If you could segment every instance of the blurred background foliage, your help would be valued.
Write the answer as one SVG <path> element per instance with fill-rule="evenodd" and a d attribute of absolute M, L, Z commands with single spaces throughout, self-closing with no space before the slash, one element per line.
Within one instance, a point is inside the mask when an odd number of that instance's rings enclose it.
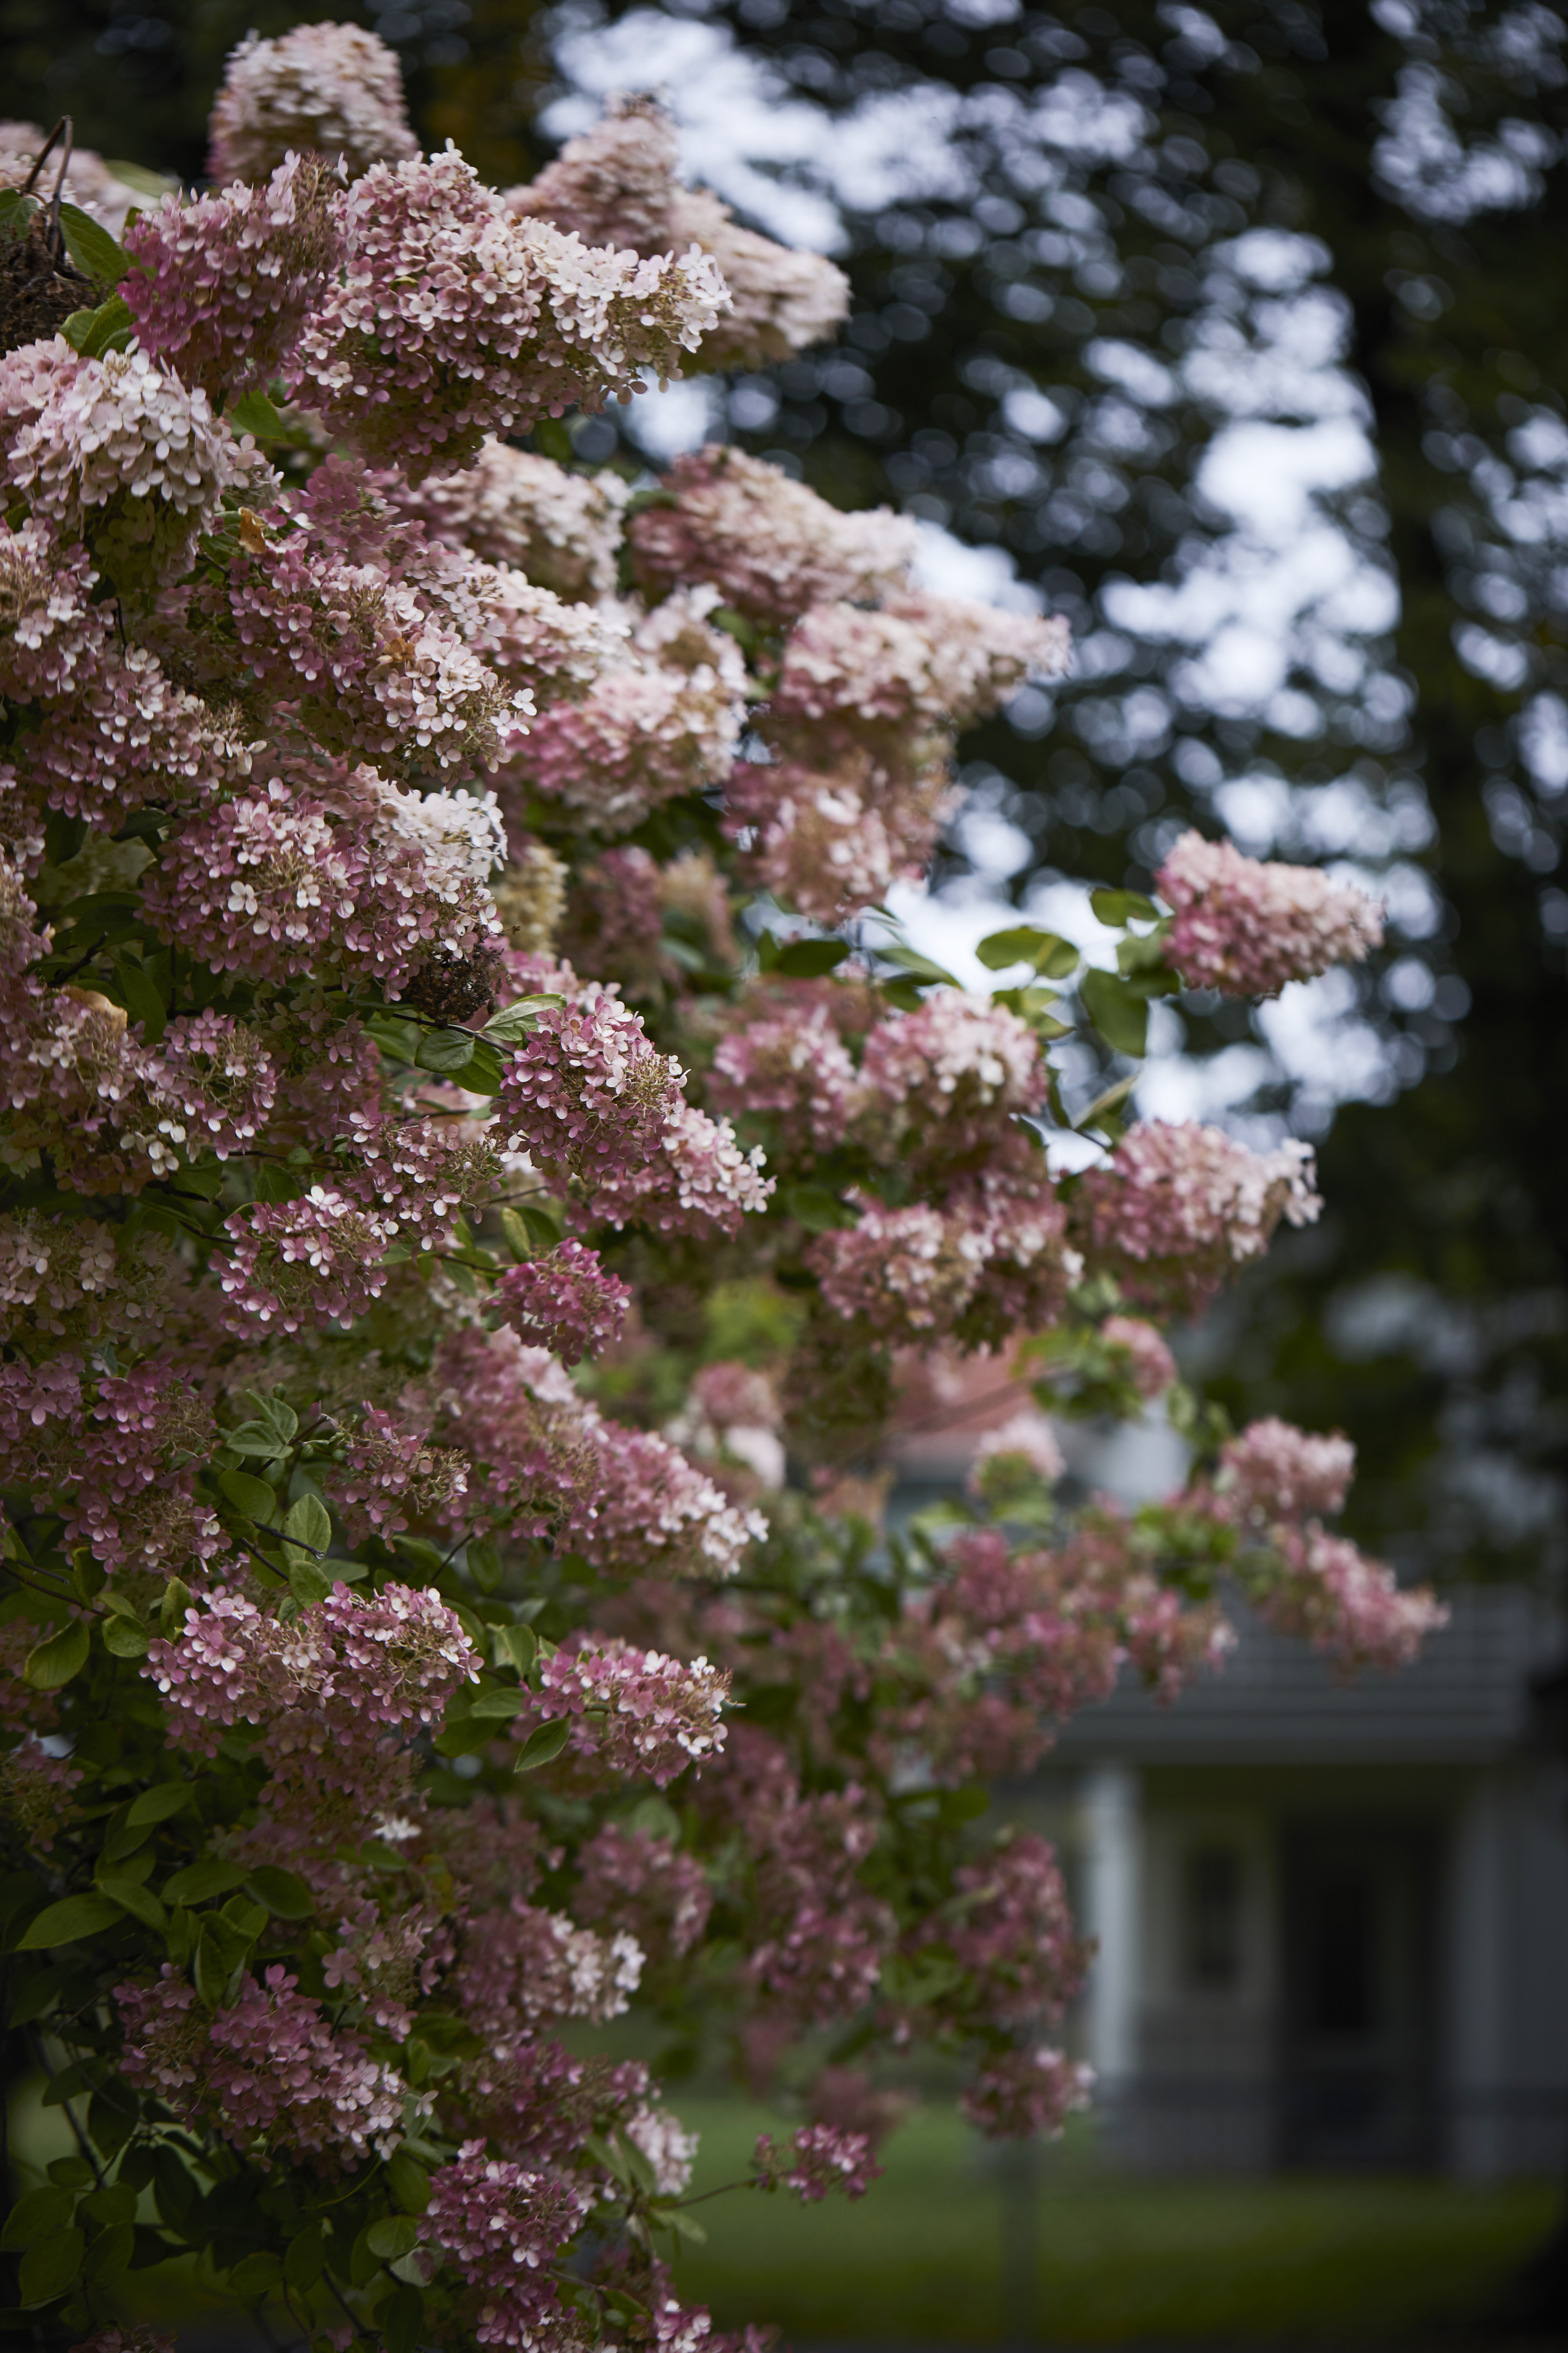
<path fill-rule="evenodd" d="M 1557 290 L 1568 195 L 1568 20 L 1553 6 L 1444 0 L 1214 0 L 1207 9 L 1123 0 L 1047 13 L 1007 0 L 774 0 L 547 17 L 515 0 L 391 0 L 354 16 L 400 49 L 425 142 L 452 138 L 498 184 L 529 177 L 551 149 L 536 118 L 561 81 L 551 42 L 598 24 L 626 80 L 665 79 L 671 17 L 732 38 L 783 99 L 809 99 L 849 161 L 868 119 L 906 122 L 904 154 L 836 187 L 855 312 L 839 346 L 727 387 L 711 422 L 845 504 L 889 500 L 1007 557 L 1076 626 L 1079 673 L 1054 699 L 1035 693 L 963 747 L 977 797 L 943 860 L 1024 902 L 1062 876 L 1143 884 L 1179 829 L 1233 826 L 1251 850 L 1352 858 L 1383 873 L 1394 919 L 1386 953 L 1362 975 L 1321 986 L 1307 1039 L 1219 1002 L 1165 1025 L 1194 1110 L 1314 1134 L 1329 1209 L 1316 1230 L 1287 1240 L 1193 1339 L 1191 1359 L 1237 1411 L 1348 1428 L 1362 1451 L 1353 1533 L 1424 1575 L 1560 1577 L 1568 1376 L 1568 1196 L 1559 1124 L 1568 1085 L 1568 898 L 1558 872 L 1568 776 L 1568 430 L 1563 420 L 1568 319 Z M 69 107 L 86 144 L 195 177 L 210 96 L 232 42 L 328 11 L 233 0 L 0 0 L 8 108 L 45 122 Z M 578 445 L 605 457 L 616 438 L 599 424 Z"/>

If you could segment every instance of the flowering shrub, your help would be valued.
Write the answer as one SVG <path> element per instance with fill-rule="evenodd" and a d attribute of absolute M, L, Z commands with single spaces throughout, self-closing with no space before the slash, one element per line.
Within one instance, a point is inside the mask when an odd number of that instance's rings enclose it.
<path fill-rule="evenodd" d="M 845 295 L 831 266 L 782 251 L 677 181 L 668 122 L 633 100 L 524 190 L 489 191 L 458 154 L 416 155 L 390 55 L 366 32 L 324 25 L 240 47 L 213 115 L 213 191 L 97 225 L 121 290 L 0 359 L 0 1823 L 10 2023 L 50 2053 L 77 2142 L 5 2225 L 28 2326 L 112 2353 L 135 2344 L 129 2266 L 197 2253 L 239 2303 L 279 2298 L 318 2346 L 701 2345 L 668 2280 L 694 2147 L 639 2064 L 582 2057 L 560 2035 L 648 2002 L 678 2043 L 797 2104 L 799 2128 L 758 2145 L 752 2189 L 860 2195 L 901 2101 L 886 2072 L 923 2038 L 966 2061 L 965 2114 L 988 2133 L 1056 2131 L 1089 2086 L 1053 2033 L 1086 1965 L 1048 1847 L 979 1830 L 971 1783 L 1031 1767 L 1067 1714 L 1130 1672 L 1169 1694 L 1229 1648 L 1216 1578 L 1345 1664 L 1406 1660 L 1440 1613 L 1331 1528 L 1352 1468 L 1345 1440 L 1265 1421 L 1236 1435 L 1184 1389 L 1159 1329 L 1319 1208 L 1306 1148 L 1087 1114 L 1099 1162 L 1064 1178 L 1040 1141 L 1066 1114 L 1054 1042 L 1077 1022 L 1132 1061 L 1150 997 L 1177 984 L 1267 992 L 1374 944 L 1375 912 L 1316 876 L 1179 842 L 1148 900 L 1121 893 L 1116 974 L 1026 927 L 985 944 L 1034 980 L 969 995 L 878 928 L 870 910 L 937 839 L 958 732 L 1068 658 L 1061 627 L 917 591 L 911 522 L 838 512 L 765 462 L 710 448 L 649 491 L 575 468 L 554 417 L 679 371 L 776 358 L 836 323 Z M 876 1464 L 904 1400 L 986 1348 L 1025 1386 L 942 1524 L 875 1543 Z M 1103 1501 L 1064 1513 L 1056 1416 L 1138 1412 L 1162 1394 L 1194 1450 L 1184 1493 L 1131 1518 Z"/>

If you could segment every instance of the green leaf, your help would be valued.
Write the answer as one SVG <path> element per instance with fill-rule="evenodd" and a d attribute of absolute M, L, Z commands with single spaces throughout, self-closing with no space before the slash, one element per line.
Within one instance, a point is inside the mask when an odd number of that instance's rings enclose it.
<path fill-rule="evenodd" d="M 60 332 L 81 356 L 100 359 L 111 351 L 125 349 L 135 332 L 132 317 L 122 298 L 117 292 L 93 309 L 86 309 L 73 312 L 63 322 Z"/>
<path fill-rule="evenodd" d="M 134 2228 L 129 2221 L 111 2224 L 100 2232 L 89 2245 L 82 2266 L 82 2277 L 85 2286 L 101 2288 L 112 2285 L 128 2270 L 134 2246 Z"/>
<path fill-rule="evenodd" d="M 121 159 L 105 159 L 103 168 L 122 185 L 140 194 L 157 200 L 167 195 L 177 192 L 177 182 L 170 176 L 137 163 Z"/>
<path fill-rule="evenodd" d="M 99 1877 L 96 1883 L 102 1894 L 161 1936 L 165 1932 L 168 1914 L 158 1898 L 138 1882 L 109 1875 Z"/>
<path fill-rule="evenodd" d="M 238 1866 L 213 1858 L 203 1858 L 175 1873 L 162 1889 L 163 1899 L 168 1905 L 186 1905 L 203 1903 L 237 1889 L 252 1875 Z"/>
<path fill-rule="evenodd" d="M 318 2221 L 310 2224 L 290 2241 L 284 2258 L 283 2274 L 285 2284 L 292 2289 L 307 2292 L 321 2276 L 325 2265 L 325 2251 L 321 2224 Z"/>
<path fill-rule="evenodd" d="M 465 1547 L 465 1563 L 468 1573 L 481 1594 L 491 1595 L 499 1591 L 503 1573 L 501 1556 L 498 1546 L 489 1539 L 470 1539 Z"/>
<path fill-rule="evenodd" d="M 74 1620 L 29 1652 L 23 1671 L 25 1682 L 36 1689 L 52 1692 L 66 1685 L 86 1664 L 90 1650 L 90 1628 L 85 1620 Z"/>
<path fill-rule="evenodd" d="M 469 1061 L 458 1075 L 458 1081 L 469 1092 L 484 1094 L 493 1094 L 499 1091 L 506 1075 L 506 1063 L 497 1047 L 484 1038 L 476 1038 Z"/>
<path fill-rule="evenodd" d="M 9 2213 L 0 2232 L 0 2249 L 16 2253 L 69 2225 L 75 2200 L 74 2191 L 64 2187 L 37 2188 L 25 2193 Z"/>
<path fill-rule="evenodd" d="M 16 1949 L 20 1951 L 49 1949 L 91 1936 L 118 1923 L 124 1916 L 121 1904 L 101 1894 L 73 1895 L 50 1905 L 33 1920 L 17 1941 Z"/>
<path fill-rule="evenodd" d="M 19 2268 L 18 2289 L 20 2302 L 25 2308 L 48 2303 L 68 2292 L 80 2272 L 85 2245 L 83 2232 L 73 2228 L 60 2231 L 31 2246 L 24 2255 Z"/>
<path fill-rule="evenodd" d="M 979 943 L 974 953 L 988 970 L 999 970 L 1020 961 L 1027 961 L 1048 977 L 1062 978 L 1074 970 L 1079 961 L 1079 951 L 1060 935 L 1034 925 L 1021 925 L 992 934 Z"/>
<path fill-rule="evenodd" d="M 226 421 L 237 434 L 250 434 L 258 441 L 285 438 L 291 431 L 269 398 L 258 388 L 254 387 L 228 406 L 226 414 Z"/>
<path fill-rule="evenodd" d="M 417 2243 L 419 2235 L 416 2223 L 409 2215 L 402 2213 L 383 2218 L 372 2223 L 366 2232 L 366 2242 L 371 2251 L 384 2263 L 395 2262 L 411 2252 Z"/>
<path fill-rule="evenodd" d="M 900 944 L 878 944 L 874 952 L 879 960 L 892 964 L 920 981 L 955 987 L 959 985 L 952 973 L 918 952 Z"/>
<path fill-rule="evenodd" d="M 58 210 L 64 242 L 73 262 L 98 284 L 106 288 L 116 287 L 131 269 L 130 258 L 110 231 L 76 206 L 63 201 Z"/>
<path fill-rule="evenodd" d="M 331 1592 L 333 1579 L 319 1564 L 290 1547 L 285 1547 L 286 1564 L 290 1591 L 302 1607 L 313 1607 L 323 1601 Z"/>
<path fill-rule="evenodd" d="M 522 1673 L 531 1666 L 538 1651 L 538 1641 L 531 1626 L 525 1625 L 500 1626 L 493 1630 L 494 1660 L 497 1666 L 510 1664 Z"/>
<path fill-rule="evenodd" d="M 398 2148 L 386 2162 L 387 2186 L 395 2204 L 405 2215 L 418 2215 L 426 2211 L 430 2198 L 430 2181 L 426 2171 L 405 2149 Z"/>
<path fill-rule="evenodd" d="M 259 1420 L 250 1420 L 221 1433 L 225 1449 L 245 1455 L 268 1460 L 278 1460 L 289 1451 L 289 1441 L 281 1440 L 274 1429 Z"/>
<path fill-rule="evenodd" d="M 293 1542 L 318 1553 L 324 1553 L 331 1541 L 331 1515 L 318 1496 L 304 1494 L 290 1505 L 281 1524 L 284 1535 Z"/>
<path fill-rule="evenodd" d="M 799 1184 L 785 1188 L 784 1205 L 789 1215 L 810 1231 L 818 1232 L 854 1226 L 856 1218 L 829 1189 L 817 1185 Z"/>
<path fill-rule="evenodd" d="M 376 2305 L 374 2318 L 387 2353 L 415 2353 L 425 2333 L 425 2299 L 421 2289 L 410 2283 L 401 2283 Z"/>
<path fill-rule="evenodd" d="M 137 1827 L 163 1822 L 195 1801 L 195 1786 L 184 1781 L 158 1783 L 143 1791 L 131 1803 L 125 1817 L 127 1827 Z"/>
<path fill-rule="evenodd" d="M 532 1032 L 542 1011 L 564 1005 L 564 997 L 558 994 L 546 993 L 521 997 L 498 1011 L 483 1027 L 482 1036 L 498 1043 L 516 1043 Z"/>
<path fill-rule="evenodd" d="M 501 1211 L 500 1218 L 504 1238 L 513 1261 L 521 1263 L 531 1260 L 534 1253 L 534 1245 L 524 1219 L 514 1208 L 507 1208 Z"/>
<path fill-rule="evenodd" d="M 307 1884 L 294 1873 L 280 1866 L 261 1864 L 251 1871 L 246 1884 L 274 1916 L 289 1920 L 308 1918 L 315 1910 L 315 1902 Z"/>
<path fill-rule="evenodd" d="M 104 1647 L 111 1655 L 125 1658 L 139 1658 L 146 1655 L 151 1641 L 146 1628 L 116 1613 L 110 1617 L 102 1629 Z"/>
<path fill-rule="evenodd" d="M 1126 890 L 1101 888 L 1091 892 L 1089 903 L 1093 913 L 1100 922 L 1110 927 L 1121 928 L 1131 920 L 1157 921 L 1159 912 L 1153 902 L 1143 894 Z"/>
<path fill-rule="evenodd" d="M 484 1690 L 475 1697 L 469 1714 L 472 1719 L 492 1720 L 510 1719 L 524 1712 L 531 1699 L 532 1694 L 505 1688 Z"/>
<path fill-rule="evenodd" d="M 670 2231 L 679 2237 L 696 2244 L 707 2244 L 708 2234 L 700 2222 L 677 2207 L 658 2203 L 650 2209 L 652 2218 L 661 2226 Z"/>
<path fill-rule="evenodd" d="M 255 1391 L 246 1391 L 244 1395 L 256 1410 L 258 1420 L 274 1432 L 285 1447 L 291 1445 L 298 1433 L 298 1417 L 293 1409 L 282 1398 Z"/>
<path fill-rule="evenodd" d="M 125 1009 L 131 1021 L 142 1024 L 146 1042 L 151 1046 L 163 1039 L 167 1020 L 167 1009 L 163 997 L 145 966 L 123 952 L 114 957 L 112 985 L 105 991 Z"/>
<path fill-rule="evenodd" d="M 1075 1124 L 1078 1131 L 1083 1132 L 1098 1124 L 1104 1124 L 1118 1113 L 1138 1084 L 1141 1074 L 1133 1072 L 1105 1091 L 1093 1101 Z"/>
<path fill-rule="evenodd" d="M 554 1248 L 562 1238 L 564 1224 L 552 1208 L 538 1204 L 525 1204 L 518 1211 L 535 1250 L 547 1251 Z"/>
<path fill-rule="evenodd" d="M 39 207 L 37 199 L 15 189 L 0 190 L 0 237 L 15 237 L 23 235 L 32 216 Z"/>
<path fill-rule="evenodd" d="M 570 1719 L 557 1719 L 537 1726 L 521 1746 L 515 1762 L 514 1770 L 519 1773 L 529 1771 L 549 1763 L 558 1757 L 566 1746 L 571 1735 Z"/>
<path fill-rule="evenodd" d="M 1147 1050 L 1148 1002 L 1118 976 L 1092 968 L 1084 974 L 1079 989 L 1086 1011 L 1109 1044 L 1117 1051 L 1142 1058 Z"/>
<path fill-rule="evenodd" d="M 258 2252 L 246 2255 L 227 2274 L 228 2289 L 237 2299 L 247 2302 L 258 2300 L 269 2295 L 282 2284 L 283 2263 L 277 2254 L 270 2252 Z"/>
<path fill-rule="evenodd" d="M 264 1524 L 271 1523 L 276 1514 L 278 1496 L 268 1482 L 235 1468 L 219 1473 L 217 1483 L 222 1494 L 250 1520 Z"/>
<path fill-rule="evenodd" d="M 795 940 L 780 950 L 775 968 L 782 976 L 788 977 L 813 978 L 826 976 L 851 954 L 847 944 L 834 939 L 812 940 Z"/>
<path fill-rule="evenodd" d="M 415 1060 L 419 1068 L 447 1075 L 455 1075 L 465 1069 L 473 1056 L 477 1042 L 475 1034 L 466 1029 L 446 1028 L 426 1032 L 422 1038 Z"/>

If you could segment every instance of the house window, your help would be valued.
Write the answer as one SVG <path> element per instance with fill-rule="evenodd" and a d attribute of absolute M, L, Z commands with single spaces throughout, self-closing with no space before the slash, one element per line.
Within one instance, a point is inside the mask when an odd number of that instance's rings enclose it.
<path fill-rule="evenodd" d="M 1234 1847 L 1206 1844 L 1188 1852 L 1184 1891 L 1184 1977 L 1191 1990 L 1219 1992 L 1235 1989 L 1241 1977 L 1241 1907 L 1243 1875 L 1243 1859 Z"/>

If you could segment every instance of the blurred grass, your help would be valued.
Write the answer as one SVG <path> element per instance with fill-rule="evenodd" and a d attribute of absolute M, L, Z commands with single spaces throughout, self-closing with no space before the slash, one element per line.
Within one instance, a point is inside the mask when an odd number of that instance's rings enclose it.
<path fill-rule="evenodd" d="M 1432 2179 L 1136 2178 L 1114 2172 L 1098 2158 L 1091 2123 L 1039 2158 L 1033 2212 L 1037 2256 L 1030 2326 L 1004 2293 L 1004 2203 L 1019 2192 L 1005 2187 L 1003 2163 L 944 2107 L 932 2104 L 888 2144 L 885 2174 L 854 2207 L 838 2199 L 805 2210 L 790 2198 L 739 2191 L 697 2209 L 709 2243 L 682 2253 L 675 2270 L 683 2301 L 708 2305 L 722 2327 L 773 2320 L 795 2342 L 984 2345 L 1024 2337 L 1081 2347 L 1140 2343 L 1363 2345 L 1463 2336 L 1553 2222 L 1561 2192 L 1549 2181 L 1472 2187 Z M 676 2102 L 682 2123 L 702 2135 L 693 2192 L 744 2178 L 757 2132 L 787 2133 L 790 2120 L 736 2098 L 687 2096 Z M 226 2301 L 204 2268 L 185 2260 L 130 2275 L 126 2316 L 177 2328 L 219 2321 Z M 35 2084 L 20 2087 L 11 2109 L 13 2148 L 26 2179 L 73 2146 L 61 2111 L 40 2109 Z"/>
<path fill-rule="evenodd" d="M 1479 2320 L 1510 2274 L 1552 2226 L 1560 2193 L 1551 2182 L 1479 2187 L 1415 2179 L 1137 2179 L 1108 2170 L 1086 2130 L 1041 2159 L 1034 2213 L 1037 2250 L 1032 2336 L 1081 2346 L 1144 2340 L 1361 2343 L 1458 2333 Z M 885 2175 L 854 2208 L 839 2199 L 806 2210 L 782 2195 L 716 2198 L 698 2210 L 710 2241 L 681 2254 L 676 2274 L 683 2300 L 709 2304 L 721 2326 L 774 2320 L 793 2340 L 983 2344 L 1023 2334 L 1021 2312 L 1004 2313 L 1003 2179 L 995 2152 L 983 2147 L 949 2110 L 928 2109 L 888 2144 Z M 679 2099 L 681 2121 L 703 2134 L 694 2192 L 743 2176 L 756 2131 L 788 2129 L 776 2116 L 732 2100 Z"/>

